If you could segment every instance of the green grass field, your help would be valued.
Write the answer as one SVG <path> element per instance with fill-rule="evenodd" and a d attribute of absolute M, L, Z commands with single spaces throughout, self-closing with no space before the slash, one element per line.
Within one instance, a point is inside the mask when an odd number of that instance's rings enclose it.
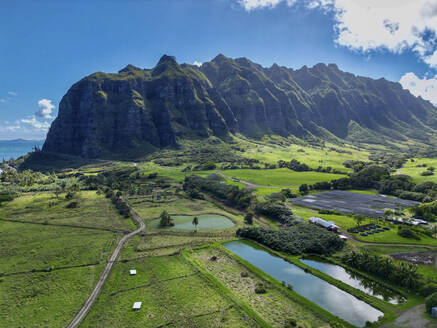
<path fill-rule="evenodd" d="M 184 249 L 189 249 L 200 245 L 214 243 L 229 240 L 230 236 L 229 234 L 211 236 L 207 236 L 196 234 L 170 234 L 153 233 L 142 236 L 136 236 L 130 240 L 125 247 L 120 259 L 133 259 L 141 257 L 145 257 L 169 255 L 177 253 Z"/>
<path fill-rule="evenodd" d="M 344 161 L 349 160 L 368 160 L 369 154 L 366 150 L 357 150 L 347 146 L 341 147 L 334 145 L 327 144 L 324 149 L 307 146 L 293 145 L 285 146 L 266 144 L 255 144 L 251 143 L 243 156 L 260 160 L 260 161 L 274 164 L 281 160 L 290 161 L 291 159 L 295 159 L 310 166 L 310 167 L 315 168 L 319 166 L 326 167 L 330 166 L 331 168 L 343 171 L 348 171 L 343 165 Z M 328 149 L 332 148 L 342 151 L 340 152 Z"/>
<path fill-rule="evenodd" d="M 160 327 L 166 325 L 174 327 L 256 327 L 255 323 L 233 307 L 231 302 L 223 296 L 193 267 L 181 256 L 158 257 L 147 258 L 132 262 L 116 264 L 106 284 L 95 305 L 80 327 L 142 327 Z M 138 311 L 133 311 L 132 306 L 135 301 L 142 301 L 142 308 Z M 137 270 L 137 276 L 129 276 L 129 271 L 132 267 Z"/>
<path fill-rule="evenodd" d="M 421 183 L 429 181 L 437 183 L 437 172 L 431 176 L 422 176 L 421 173 L 427 170 L 428 167 L 434 167 L 437 169 L 437 158 L 414 158 L 414 162 L 408 160 L 403 166 L 401 170 L 398 170 L 398 173 L 406 174 L 412 177 L 413 181 L 417 183 Z M 417 167 L 417 165 L 427 164 L 427 167 Z"/>
<path fill-rule="evenodd" d="M 128 198 L 128 202 L 143 219 L 151 219 L 158 218 L 162 211 L 166 210 L 171 215 L 197 215 L 211 213 L 221 214 L 230 218 L 236 223 L 241 223 L 243 219 L 241 216 L 230 213 L 210 202 L 205 200 L 189 199 L 178 196 L 173 196 L 166 200 L 160 201 L 151 201 L 149 197 L 136 196 Z"/>
<path fill-rule="evenodd" d="M 233 294 L 244 302 L 266 322 L 273 327 L 281 328 L 285 326 L 287 319 L 294 317 L 301 327 L 325 327 L 326 323 L 323 322 L 307 309 L 296 303 L 275 287 L 271 285 L 257 276 L 249 272 L 231 256 L 219 248 L 203 248 L 189 253 L 189 256 L 196 260 L 203 268 L 217 279 Z M 259 282 L 267 286 L 267 293 L 263 294 L 257 294 L 253 291 Z M 212 256 L 216 256 L 217 260 L 213 261 L 209 260 Z M 242 272 L 248 273 L 247 277 L 240 276 Z"/>
<path fill-rule="evenodd" d="M 279 169 L 272 169 L 266 170 L 248 169 L 228 170 L 224 170 L 223 173 L 231 177 L 250 182 L 255 184 L 268 186 L 289 187 L 296 188 L 305 183 L 310 184 L 317 182 L 329 181 L 345 177 L 345 175 L 325 173 L 315 172 L 297 172 L 284 168 Z"/>
<path fill-rule="evenodd" d="M 0 267 L 0 273 L 6 274 L 17 272 L 25 272 L 33 270 L 43 270 L 49 267 L 56 267 L 70 266 L 99 263 L 107 259 L 115 246 L 117 238 L 116 233 L 88 229 L 53 226 L 23 223 L 16 223 L 0 221 Z"/>
<path fill-rule="evenodd" d="M 58 270 L 47 273 L 31 273 L 4 277 L 0 278 L 0 327 L 4 328 L 19 327 L 45 327 L 54 328 L 65 327 L 72 319 L 87 298 L 99 276 L 103 268 L 103 265 L 95 266 Z"/>
<path fill-rule="evenodd" d="M 33 222 L 55 224 L 66 224 L 78 226 L 87 226 L 99 228 L 104 228 L 126 230 L 134 230 L 135 226 L 133 222 L 120 216 L 111 201 L 102 195 L 97 195 L 96 191 L 82 191 L 77 194 L 77 198 L 70 200 L 65 199 L 64 194 L 60 195 L 58 199 L 53 193 L 29 193 L 15 199 L 11 202 L 5 203 L 0 212 L 0 218 L 16 220 L 21 220 Z M 76 208 L 65 208 L 72 201 L 78 202 L 79 206 Z"/>

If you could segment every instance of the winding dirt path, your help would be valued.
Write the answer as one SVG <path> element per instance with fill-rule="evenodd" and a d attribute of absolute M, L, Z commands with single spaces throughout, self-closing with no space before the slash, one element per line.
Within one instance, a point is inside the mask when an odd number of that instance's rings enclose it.
<path fill-rule="evenodd" d="M 223 177 L 243 184 L 251 188 L 263 188 L 282 189 L 297 189 L 297 187 L 293 186 L 274 186 L 260 185 L 256 184 L 229 176 L 218 170 L 215 170 L 219 175 Z"/>
<path fill-rule="evenodd" d="M 135 221 L 139 224 L 139 228 L 123 236 L 118 243 L 108 262 L 97 283 L 93 291 L 83 306 L 72 321 L 65 327 L 70 328 L 77 327 L 80 322 L 85 318 L 98 296 L 105 282 L 108 277 L 114 263 L 117 257 L 125 242 L 130 238 L 135 235 L 144 231 L 145 225 L 143 221 L 133 209 L 129 207 L 130 208 L 130 212 Z"/>

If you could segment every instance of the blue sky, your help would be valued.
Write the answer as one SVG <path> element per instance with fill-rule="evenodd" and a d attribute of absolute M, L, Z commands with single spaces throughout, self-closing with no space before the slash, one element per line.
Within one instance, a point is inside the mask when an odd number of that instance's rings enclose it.
<path fill-rule="evenodd" d="M 28 138 L 44 138 L 50 124 L 56 116 L 59 102 L 70 86 L 83 77 L 97 71 L 115 72 L 129 64 L 147 68 L 153 67 L 163 54 L 175 55 L 179 63 L 206 62 L 220 53 L 230 57 L 246 57 L 265 66 L 275 63 L 294 68 L 313 65 L 320 62 L 337 63 L 340 69 L 360 75 L 399 81 L 413 93 L 437 103 L 437 60 L 436 41 L 437 19 L 437 0 L 193 0 L 86 0 L 41 0 L 37 1 L 1 0 L 0 8 L 0 139 Z"/>

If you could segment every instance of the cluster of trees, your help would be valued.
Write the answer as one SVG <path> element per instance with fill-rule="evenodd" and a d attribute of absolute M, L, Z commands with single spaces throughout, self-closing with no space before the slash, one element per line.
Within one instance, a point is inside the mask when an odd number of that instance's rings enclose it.
<path fill-rule="evenodd" d="M 119 212 L 120 214 L 126 218 L 130 216 L 130 210 L 127 204 L 123 200 L 121 191 L 116 192 L 111 189 L 107 187 L 106 187 L 101 191 L 105 194 L 106 198 L 110 198 L 113 203 Z"/>
<path fill-rule="evenodd" d="M 420 217 L 424 220 L 431 222 L 432 222 L 436 221 L 437 213 L 437 201 L 431 201 L 433 202 L 420 204 L 415 206 L 410 209 L 415 216 Z"/>
<path fill-rule="evenodd" d="M 301 218 L 294 215 L 291 209 L 284 204 L 277 201 L 271 200 L 269 201 L 260 203 L 255 206 L 255 212 L 258 214 L 263 215 L 275 221 L 277 221 L 284 225 L 290 226 L 295 224 L 301 221 Z"/>
<path fill-rule="evenodd" d="M 247 209 L 251 203 L 252 197 L 251 193 L 245 189 L 241 189 L 237 186 L 229 185 L 223 182 L 209 177 L 205 178 L 198 176 L 193 175 L 185 178 L 183 186 L 183 190 L 190 194 L 198 194 L 202 191 L 214 196 L 225 202 L 227 205 L 241 209 Z"/>
<path fill-rule="evenodd" d="M 244 238 L 251 239 L 260 243 L 272 249 L 294 255 L 306 253 L 323 254 L 329 254 L 341 250 L 345 243 L 334 233 L 312 224 L 306 223 L 300 223 L 291 227 L 278 230 L 273 230 L 260 227 L 250 227 L 242 228 L 237 230 L 237 236 Z"/>
<path fill-rule="evenodd" d="M 421 172 L 421 175 L 424 176 L 430 176 L 434 175 L 434 172 L 435 168 L 433 167 L 428 167 L 425 171 Z"/>
<path fill-rule="evenodd" d="M 134 167 L 128 167 L 102 172 L 96 175 L 84 175 L 79 178 L 79 180 L 86 184 L 90 190 L 96 190 L 103 186 L 113 189 L 121 190 L 126 191 L 130 189 L 132 184 L 138 183 L 138 179 L 139 180 L 148 178 L 145 176 L 141 175 L 138 168 Z"/>
<path fill-rule="evenodd" d="M 16 185 L 22 187 L 28 187 L 32 186 L 36 184 L 46 185 L 54 183 L 57 179 L 57 175 L 53 173 L 46 175 L 42 173 L 29 170 L 25 170 L 21 172 L 17 171 L 14 169 L 7 166 L 2 167 L 3 172 L 0 175 L 0 181 Z"/>
<path fill-rule="evenodd" d="M 402 286 L 412 290 L 418 288 L 420 284 L 420 279 L 421 277 L 417 271 L 417 266 L 408 262 L 395 262 L 389 258 L 377 255 L 371 255 L 368 251 L 358 252 L 353 251 L 345 254 L 342 258 L 342 262 L 349 266 L 374 275 L 392 283 L 396 285 Z"/>
<path fill-rule="evenodd" d="M 325 167 L 319 166 L 315 169 L 314 169 L 310 167 L 306 164 L 300 162 L 295 159 L 293 159 L 289 162 L 287 162 L 283 160 L 279 160 L 278 163 L 278 167 L 281 168 L 287 168 L 294 171 L 299 172 L 312 171 L 328 173 L 345 174 L 345 172 L 342 172 L 338 170 L 332 169 L 332 167 Z"/>

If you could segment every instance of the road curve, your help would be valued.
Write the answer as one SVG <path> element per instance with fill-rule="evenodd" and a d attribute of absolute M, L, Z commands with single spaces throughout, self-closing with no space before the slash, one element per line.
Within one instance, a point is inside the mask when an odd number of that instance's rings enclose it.
<path fill-rule="evenodd" d="M 108 262 L 97 283 L 93 291 L 89 297 L 75 317 L 66 327 L 71 328 L 77 327 L 80 322 L 84 319 L 90 310 L 101 290 L 103 286 L 122 247 L 127 240 L 131 237 L 145 230 L 145 224 L 134 210 L 130 207 L 130 212 L 132 216 L 139 225 L 138 229 L 127 234 L 122 237 L 118 243 Z"/>
<path fill-rule="evenodd" d="M 249 187 L 250 188 L 263 188 L 282 189 L 298 189 L 294 186 L 274 186 L 260 185 L 256 184 L 246 181 L 238 179 L 236 179 L 230 176 L 225 175 L 224 173 L 218 170 L 215 170 L 219 175 L 223 177 L 243 184 Z"/>

